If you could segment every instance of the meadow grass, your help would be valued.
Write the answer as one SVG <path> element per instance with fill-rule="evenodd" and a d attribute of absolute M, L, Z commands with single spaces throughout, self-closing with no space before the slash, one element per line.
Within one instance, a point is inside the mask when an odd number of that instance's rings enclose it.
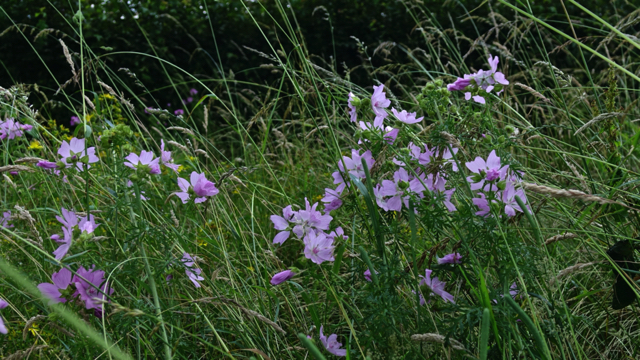
<path fill-rule="evenodd" d="M 280 76 L 273 84 L 244 82 L 222 67 L 219 54 L 211 52 L 219 77 L 198 77 L 153 54 L 144 54 L 163 65 L 168 88 L 148 89 L 135 78 L 135 69 L 113 70 L 104 59 L 132 53 L 97 54 L 83 42 L 81 23 L 68 19 L 80 52 L 71 51 L 61 42 L 60 56 L 68 60 L 70 79 L 54 90 L 19 83 L 0 90 L 0 122 L 10 118 L 33 127 L 21 136 L 1 141 L 2 200 L 0 212 L 9 214 L 0 229 L 0 295 L 9 305 L 0 311 L 9 332 L 0 336 L 0 355 L 9 358 L 247 358 L 294 359 L 335 357 L 319 337 L 335 334 L 348 358 L 394 359 L 521 358 L 560 359 L 630 359 L 639 357 L 636 266 L 634 257 L 640 207 L 638 192 L 638 33 L 633 33 L 640 11 L 606 20 L 594 16 L 554 25 L 529 13 L 528 7 L 501 2 L 500 10 L 483 19 L 469 12 L 454 21 L 490 24 L 488 33 L 466 34 L 436 21 L 428 9 L 415 2 L 406 2 L 407 20 L 415 22 L 420 49 L 385 41 L 372 50 L 356 39 L 363 62 L 354 68 L 309 54 L 293 10 L 277 0 L 277 13 L 267 13 L 280 40 L 276 43 L 250 11 L 251 26 L 261 27 L 270 49 L 250 72 Z M 273 215 L 281 216 L 288 205 L 300 216 L 304 210 L 316 217 L 331 215 L 331 226 L 316 225 L 324 234 L 342 228 L 346 237 L 333 236 L 331 259 L 318 264 L 295 235 L 276 245 Z M 495 151 L 514 178 L 497 185 L 513 182 L 519 198 L 489 195 L 488 216 L 481 216 L 470 163 Z M 383 88 L 391 107 L 425 117 L 414 125 L 402 124 L 390 112 L 384 123 L 400 130 L 392 145 L 378 129 L 363 129 L 350 121 L 348 103 L 356 104 L 358 121 L 373 122 L 372 89 L 349 81 L 354 72 Z M 392 195 L 379 196 L 378 184 L 393 180 L 399 161 L 416 165 L 407 169 L 414 189 L 426 186 L 420 172 L 445 178 L 455 212 L 445 206 L 446 196 L 434 190 L 413 190 L 399 211 L 387 210 Z M 458 78 L 487 67 L 489 54 L 500 57 L 499 69 L 509 82 L 500 94 L 479 91 L 487 104 L 464 100 L 464 93 L 445 89 Z M 58 148 L 73 138 L 85 140 L 99 158 L 86 172 L 71 168 L 48 170 L 35 165 L 39 160 L 59 161 Z M 62 207 L 100 224 L 90 233 L 75 230 L 68 254 L 58 261 L 53 253 L 60 245 L 49 237 L 60 232 Z M 159 174 L 149 174 L 151 167 L 127 168 L 124 157 L 149 150 L 159 157 L 162 139 L 179 171 L 162 164 Z M 63 296 L 67 303 L 51 305 L 36 287 L 64 268 L 76 277 Z M 326 188 L 335 189 L 335 171 L 349 184 L 341 195 L 342 207 L 323 214 L 305 208 L 305 199 L 322 209 Z M 192 172 L 203 173 L 220 192 L 203 197 L 192 182 L 187 203 L 180 201 L 178 177 L 188 180 Z M 69 130 L 49 116 L 54 108 L 64 107 L 80 121 Z M 420 166 L 411 157 L 409 143 L 440 149 Z M 174 92 L 176 99 L 194 98 L 179 111 L 155 100 L 160 92 Z M 595 31 L 600 37 L 582 39 L 556 29 L 567 26 Z M 346 164 L 354 149 L 371 151 L 372 160 Z M 290 268 L 296 276 L 274 286 L 270 281 L 274 275 Z M 105 275 L 95 286 L 85 285 L 91 266 Z M 427 269 L 446 284 L 442 288 L 423 282 Z M 439 264 L 437 259 L 458 252 L 462 263 Z M 611 306 L 624 297 L 632 299 L 627 307 Z M 72 295 L 78 286 L 96 296 Z M 515 217 L 505 213 L 505 203 L 515 209 Z M 41 104 L 37 110 L 31 106 L 34 96 Z M 84 169 L 89 159 L 75 158 Z M 399 190 L 410 183 L 395 182 Z M 443 159 L 445 149 L 455 154 Z"/>

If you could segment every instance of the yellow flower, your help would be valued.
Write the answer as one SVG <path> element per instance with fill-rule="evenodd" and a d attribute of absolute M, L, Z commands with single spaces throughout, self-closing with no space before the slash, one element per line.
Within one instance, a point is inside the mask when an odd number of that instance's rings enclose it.
<path fill-rule="evenodd" d="M 247 268 L 247 269 L 252 272 L 254 272 L 254 268 L 250 266 Z"/>
<path fill-rule="evenodd" d="M 39 141 L 37 140 L 32 140 L 29 145 L 28 149 L 43 149 L 43 147 Z"/>
<path fill-rule="evenodd" d="M 315 202 L 320 201 L 323 197 L 323 195 L 318 195 L 313 198 L 313 199 Z"/>
<path fill-rule="evenodd" d="M 180 165 L 177 170 L 179 172 L 181 172 L 184 168 L 184 166 Z"/>
<path fill-rule="evenodd" d="M 30 325 L 32 326 L 28 329 L 30 331 L 33 336 L 37 336 L 38 332 L 39 334 L 38 324 L 33 323 L 35 324 Z"/>
<path fill-rule="evenodd" d="M 203 239 L 198 239 L 197 241 L 197 245 L 200 246 L 206 246 L 209 244 Z"/>

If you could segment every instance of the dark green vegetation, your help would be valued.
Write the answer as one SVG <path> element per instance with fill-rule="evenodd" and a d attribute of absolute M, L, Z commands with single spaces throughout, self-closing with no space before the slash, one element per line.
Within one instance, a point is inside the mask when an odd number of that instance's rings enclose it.
<path fill-rule="evenodd" d="M 117 0 L 94 6 L 58 1 L 18 1 L 1 5 L 0 87 L 0 120 L 12 117 L 35 127 L 21 138 L 0 142 L 0 167 L 25 165 L 17 175 L 3 167 L 0 212 L 12 211 L 12 229 L 0 228 L 0 296 L 11 304 L 0 311 L 10 332 L 0 336 L 0 355 L 22 354 L 35 346 L 39 358 L 243 358 L 300 359 L 317 355 L 331 358 L 318 337 L 322 325 L 326 336 L 335 333 L 351 359 L 529 358 L 534 359 L 631 359 L 639 357 L 637 254 L 640 165 L 638 92 L 640 88 L 640 13 L 630 1 L 591 1 L 588 6 L 602 22 L 570 1 L 506 2 L 371 1 L 212 2 L 151 0 L 131 7 Z M 341 156 L 361 147 L 371 150 L 377 163 L 344 194 L 344 207 L 333 211 L 332 229 L 341 225 L 349 239 L 336 241 L 335 261 L 316 265 L 302 255 L 303 243 L 292 238 L 281 246 L 271 244 L 277 232 L 268 218 L 290 204 L 304 208 L 304 198 L 317 203 L 328 186 Z M 408 142 L 461 148 L 455 158 L 461 171 L 443 166 L 458 211 L 450 213 L 435 199 L 412 203 L 419 213 L 378 209 L 372 188 L 398 169 L 390 159 L 406 155 Z M 78 301 L 50 308 L 33 288 L 61 268 L 51 255 L 58 245 L 48 237 L 60 232 L 60 208 L 96 212 L 100 224 L 93 237 L 76 239 L 63 263 L 75 271 L 94 264 L 109 276 L 114 292 L 101 319 Z M 501 217 L 502 207 L 494 205 L 492 218 L 477 217 L 465 164 L 494 150 L 512 170 L 524 172 L 526 196 L 533 212 Z M 133 172 L 122 164 L 124 156 L 146 150 L 158 153 L 163 138 L 186 179 L 192 171 L 204 172 L 221 191 L 204 204 L 183 203 L 171 193 L 178 191 L 176 175 L 170 169 L 127 186 Z M 363 100 L 357 118 L 372 121 L 368 100 L 377 84 L 383 84 L 392 107 L 418 113 L 423 122 L 402 128 L 394 146 L 350 123 L 346 107 L 349 91 Z M 500 96 L 490 97 L 486 105 L 465 101 L 462 92 L 447 92 L 444 86 L 463 74 L 486 68 L 488 54 L 500 56 L 499 68 L 511 82 Z M 85 137 L 101 158 L 88 173 L 67 171 L 68 183 L 23 159 L 30 156 L 55 161 L 61 140 Z M 444 282 L 457 303 L 447 303 L 417 285 L 427 267 Z M 184 251 L 197 256 L 204 280 L 195 289 L 179 261 Z M 288 282 L 272 287 L 271 275 L 294 266 L 298 274 Z M 462 253 L 462 265 L 438 265 L 436 258 L 452 252 Z M 87 122 L 68 129 L 72 114 Z M 198 93 L 190 103 L 181 106 L 193 87 Z M 123 352 L 104 353 L 106 344 L 114 344 Z M 365 269 L 375 269 L 370 283 L 362 276 Z M 513 300 L 507 295 L 515 282 L 519 294 Z M 432 300 L 422 307 L 416 290 Z M 358 146 L 358 135 L 371 141 Z M 138 202 L 138 189 L 149 199 Z M 385 124 L 398 126 L 390 115 Z"/>

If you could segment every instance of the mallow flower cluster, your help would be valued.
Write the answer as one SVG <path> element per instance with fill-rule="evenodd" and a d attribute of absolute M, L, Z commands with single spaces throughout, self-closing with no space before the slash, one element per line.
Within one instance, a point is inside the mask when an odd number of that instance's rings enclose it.
<path fill-rule="evenodd" d="M 51 239 L 61 244 L 52 254 L 55 255 L 55 259 L 59 261 L 67 254 L 72 244 L 75 229 L 79 230 L 80 236 L 88 236 L 94 232 L 99 225 L 95 221 L 94 215 L 90 214 L 87 216 L 79 218 L 75 212 L 62 208 L 61 209 L 62 217 L 56 215 L 56 219 L 63 225 L 61 227 L 63 235 L 55 234 L 51 236 Z"/>
<path fill-rule="evenodd" d="M 500 59 L 496 56 L 489 55 L 488 61 L 489 59 L 490 70 L 480 70 L 476 73 L 472 74 L 465 74 L 463 78 L 459 78 L 453 83 L 447 85 L 447 89 L 450 91 L 464 91 L 465 99 L 468 100 L 472 99 L 478 103 L 485 104 L 486 102 L 485 96 L 495 90 L 498 95 L 503 91 L 503 87 L 509 83 L 504 74 L 496 70 Z"/>
<path fill-rule="evenodd" d="M 61 157 L 56 162 L 40 161 L 35 165 L 46 169 L 50 169 L 54 171 L 54 173 L 59 174 L 60 169 L 75 167 L 79 171 L 83 171 L 90 168 L 92 164 L 99 161 L 95 147 L 86 148 L 85 139 L 79 139 L 74 137 L 68 142 L 64 140 L 56 153 Z"/>
<path fill-rule="evenodd" d="M 51 275 L 52 283 L 42 283 L 37 286 L 42 294 L 49 299 L 50 304 L 71 302 L 75 297 L 84 303 L 85 308 L 88 310 L 94 309 L 95 316 L 102 317 L 104 307 L 103 302 L 108 301 L 107 296 L 110 296 L 114 291 L 105 280 L 105 272 L 101 270 L 96 270 L 95 265 L 89 269 L 86 269 L 82 266 L 76 271 L 77 275 L 73 275 L 69 269 L 65 268 Z"/>
<path fill-rule="evenodd" d="M 20 122 L 16 121 L 12 118 L 8 118 L 4 121 L 0 120 L 0 140 L 12 140 L 23 135 L 23 132 L 31 130 L 33 127 L 27 124 L 21 124 Z"/>
<path fill-rule="evenodd" d="M 491 216 L 491 204 L 504 209 L 504 213 L 510 217 L 515 216 L 516 211 L 523 212 L 516 199 L 517 195 L 525 205 L 527 200 L 522 188 L 516 188 L 521 180 L 522 174 L 509 171 L 509 165 L 501 165 L 501 159 L 496 154 L 494 149 L 485 160 L 480 157 L 476 157 L 473 161 L 465 163 L 466 167 L 474 174 L 466 178 L 470 185 L 471 190 L 480 190 L 472 200 L 479 209 L 475 215 L 486 217 Z"/>

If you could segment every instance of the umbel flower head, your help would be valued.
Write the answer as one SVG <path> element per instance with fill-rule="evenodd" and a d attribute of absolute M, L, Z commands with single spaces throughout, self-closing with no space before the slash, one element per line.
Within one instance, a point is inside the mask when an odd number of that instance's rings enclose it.
<path fill-rule="evenodd" d="M 204 173 L 199 173 L 192 171 L 190 178 L 190 182 L 184 179 L 179 177 L 177 181 L 179 186 L 182 191 L 175 194 L 182 200 L 183 204 L 186 204 L 192 195 L 195 196 L 194 204 L 201 203 L 207 200 L 207 197 L 217 195 L 219 192 L 214 183 L 206 179 Z"/>

